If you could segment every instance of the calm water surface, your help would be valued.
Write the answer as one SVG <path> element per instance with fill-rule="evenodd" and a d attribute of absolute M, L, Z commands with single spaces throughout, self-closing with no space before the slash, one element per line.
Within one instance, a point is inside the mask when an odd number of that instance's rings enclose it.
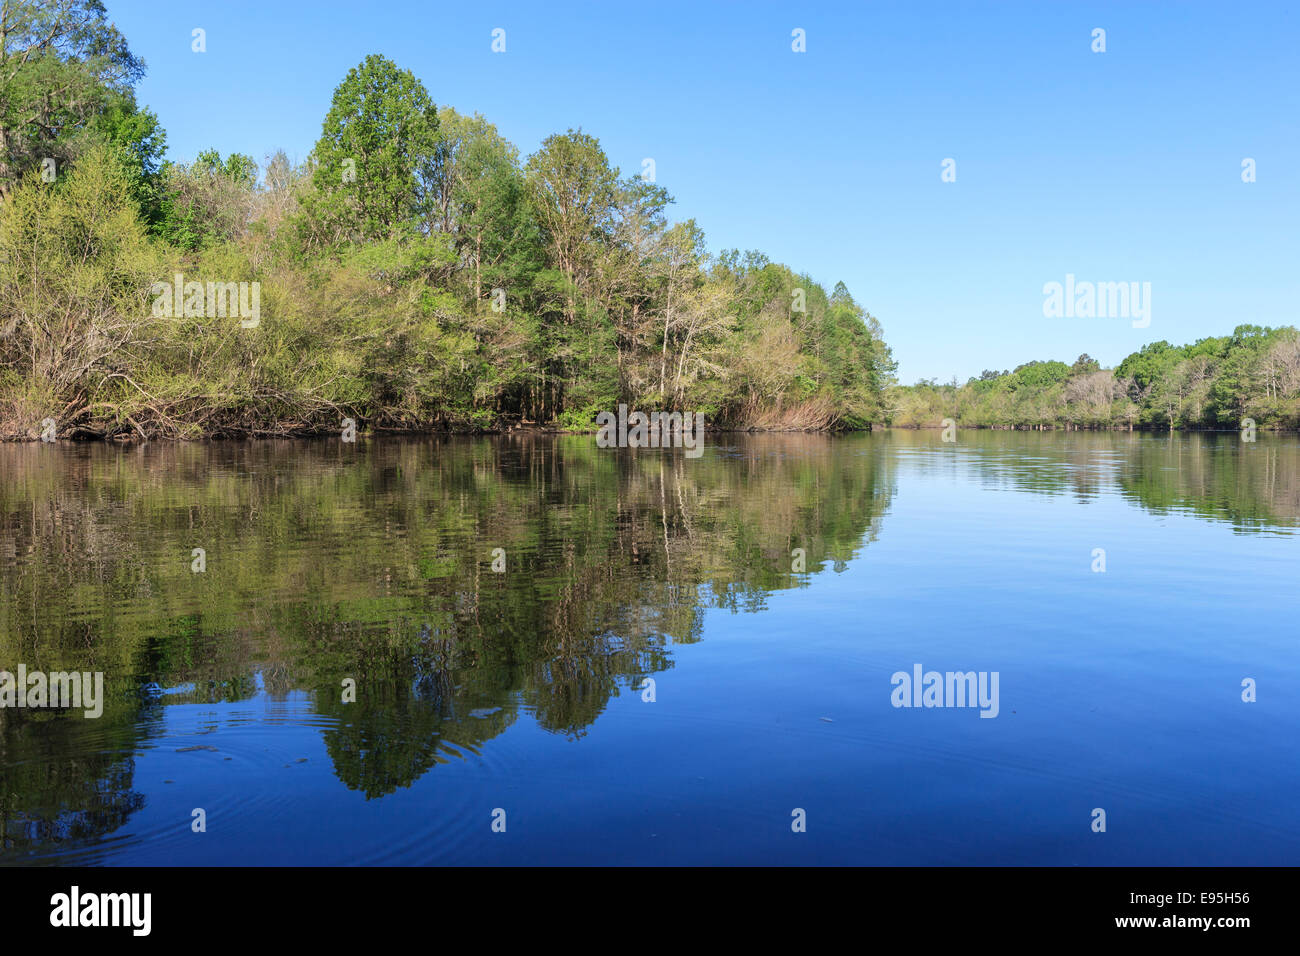
<path fill-rule="evenodd" d="M 1300 596 L 1300 443 L 1294 437 L 968 432 L 946 445 L 937 431 L 830 437 L 711 436 L 706 454 L 596 449 L 593 437 L 454 439 L 0 447 L 0 669 L 103 671 L 106 702 L 99 720 L 56 710 L 0 709 L 0 863 L 209 864 L 1300 864 Z M 894 708 L 892 674 L 924 669 L 999 673 L 999 715 L 987 720 L 972 708 Z M 1256 680 L 1258 702 L 1242 702 L 1242 679 Z M 1091 831 L 1093 808 L 1107 811 L 1106 833 Z M 194 808 L 206 811 L 207 833 L 191 831 Z M 794 809 L 806 811 L 807 832 L 791 832 Z M 505 810 L 506 833 L 492 832 L 495 809 Z M 205 549 L 206 571 L 194 572 L 193 548 Z"/>

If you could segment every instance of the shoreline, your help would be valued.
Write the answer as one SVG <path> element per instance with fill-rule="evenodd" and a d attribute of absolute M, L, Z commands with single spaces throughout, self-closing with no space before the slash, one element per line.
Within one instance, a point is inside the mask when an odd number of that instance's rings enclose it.
<path fill-rule="evenodd" d="M 113 434 L 105 434 L 86 429 L 77 429 L 52 441 L 43 440 L 37 431 L 0 433 L 0 445 L 55 443 L 136 445 L 154 442 L 177 443 L 321 439 L 340 436 L 340 429 L 303 429 L 286 430 L 262 429 L 227 431 L 190 437 L 161 435 L 147 436 L 128 430 Z M 528 424 L 501 428 L 407 428 L 379 427 L 358 432 L 366 437 L 456 437 L 597 435 L 600 428 L 575 429 Z M 1165 435 L 1172 434 L 1240 434 L 1241 427 L 1209 428 L 1176 428 L 1143 426 L 983 425 L 958 425 L 957 430 L 970 431 L 1070 432 L 1105 432 Z M 703 433 L 717 435 L 838 435 L 896 431 L 943 431 L 944 424 L 904 425 L 877 424 L 859 428 L 843 427 L 821 428 L 705 427 Z M 1300 434 L 1298 429 L 1257 425 L 1256 431 L 1278 436 Z"/>

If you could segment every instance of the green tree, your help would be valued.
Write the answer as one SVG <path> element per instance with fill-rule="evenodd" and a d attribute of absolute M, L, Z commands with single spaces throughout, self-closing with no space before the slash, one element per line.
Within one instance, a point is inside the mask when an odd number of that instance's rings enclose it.
<path fill-rule="evenodd" d="M 130 178 L 115 151 L 102 143 L 89 149 L 75 167 L 51 188 L 33 171 L 0 206 L 0 323 L 3 366 L 22 370 L 22 381 L 0 395 L 0 403 L 8 405 L 8 417 L 29 430 L 41 418 L 53 417 L 62 432 L 128 388 L 132 366 L 138 362 L 150 313 L 148 295 L 152 283 L 165 273 L 156 251 L 147 240 L 128 192 Z"/>
<path fill-rule="evenodd" d="M 166 145 L 166 135 L 155 113 L 137 107 L 134 95 L 128 92 L 114 94 L 107 99 L 103 110 L 93 121 L 90 128 L 118 151 L 124 169 L 130 180 L 129 191 L 139 210 L 141 218 L 151 230 L 156 231 L 162 221 L 164 194 L 163 157 Z"/>
<path fill-rule="evenodd" d="M 72 158 L 71 141 L 113 102 L 114 98 L 129 94 L 134 83 L 144 74 L 144 63 L 130 51 L 124 38 L 108 20 L 105 8 L 98 0 L 4 0 L 0 6 L 0 198 L 7 196 L 19 177 L 47 156 L 61 162 Z"/>
<path fill-rule="evenodd" d="M 439 116 L 438 147 L 428 219 L 429 229 L 451 237 L 459 264 L 470 278 L 474 303 L 483 305 L 492 287 L 512 290 L 516 299 L 524 292 L 525 276 L 540 267 L 540 237 L 528 198 L 516 148 L 479 114 L 469 117 L 445 108 Z"/>
<path fill-rule="evenodd" d="M 337 238 L 347 240 L 377 240 L 407 236 L 417 233 L 423 216 L 429 212 L 438 148 L 438 116 L 426 89 L 415 76 L 384 57 L 372 54 L 350 72 L 336 90 L 313 155 L 315 160 L 313 211 Z"/>
<path fill-rule="evenodd" d="M 1082 353 L 1070 368 L 1070 376 L 1087 375 L 1101 370 L 1100 363 L 1086 353 Z"/>
<path fill-rule="evenodd" d="M 582 132 L 572 131 L 547 137 L 538 151 L 529 158 L 526 169 L 529 191 L 547 243 L 551 265 L 562 273 L 572 287 L 565 314 L 571 322 L 576 311 L 574 290 L 586 284 L 593 270 L 596 244 L 612 233 L 618 192 L 618 170 L 611 167 L 596 138 Z"/>
<path fill-rule="evenodd" d="M 258 168 L 251 156 L 235 153 L 223 159 L 217 150 L 209 149 L 200 153 L 192 165 L 165 164 L 162 172 L 164 183 L 155 233 L 183 250 L 199 250 L 241 237 L 247 229 L 253 213 Z"/>
<path fill-rule="evenodd" d="M 578 130 L 548 137 L 526 163 L 526 179 L 529 196 L 543 236 L 550 274 L 542 273 L 537 276 L 541 313 L 549 312 L 560 321 L 546 323 L 543 346 L 546 364 L 540 405 L 554 416 L 571 407 L 593 412 L 618 397 L 617 371 L 599 358 L 615 352 L 617 335 L 609 316 L 598 304 L 583 299 L 592 290 L 601 244 L 610 240 L 615 227 L 619 195 L 618 170 L 611 167 L 596 138 Z"/>

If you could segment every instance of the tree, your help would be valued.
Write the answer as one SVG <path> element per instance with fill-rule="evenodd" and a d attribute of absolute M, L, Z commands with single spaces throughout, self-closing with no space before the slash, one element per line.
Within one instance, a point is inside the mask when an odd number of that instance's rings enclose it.
<path fill-rule="evenodd" d="M 256 197 L 256 209 L 253 217 L 260 222 L 270 235 L 276 235 L 282 226 L 294 213 L 301 198 L 303 186 L 310 180 L 311 171 L 304 164 L 295 166 L 283 150 L 278 150 L 266 159 L 263 188 Z"/>
<path fill-rule="evenodd" d="M 517 300 L 522 291 L 523 276 L 540 265 L 536 220 L 529 204 L 516 148 L 502 137 L 493 125 L 476 113 L 472 118 L 445 108 L 439 116 L 438 142 L 426 228 L 450 237 L 460 266 L 472 275 L 473 300 L 480 305 L 485 301 L 485 290 L 511 287 Z"/>
<path fill-rule="evenodd" d="M 68 142 L 108 107 L 114 96 L 126 96 L 144 72 L 144 63 L 132 54 L 119 31 L 107 21 L 106 11 L 100 0 L 4 0 L 0 7 L 0 198 L 7 196 L 19 177 L 46 157 L 69 160 Z"/>
<path fill-rule="evenodd" d="M 1074 415 L 1074 420 L 1083 420 L 1092 424 L 1102 424 L 1108 421 L 1115 390 L 1115 382 L 1113 374 L 1108 370 L 1097 370 L 1083 374 L 1074 376 L 1066 383 L 1064 397 L 1068 407 Z"/>
<path fill-rule="evenodd" d="M 1141 350 L 1126 357 L 1115 370 L 1116 378 L 1131 378 L 1133 385 L 1133 398 L 1138 398 L 1149 390 L 1152 384 L 1162 377 L 1169 368 L 1183 357 L 1183 350 L 1175 347 L 1163 340 L 1144 345 Z"/>
<path fill-rule="evenodd" d="M 1300 390 L 1300 335 L 1293 329 L 1282 329 L 1272 346 L 1263 358 L 1261 369 L 1267 393 L 1272 396 L 1287 397 L 1294 395 Z"/>
<path fill-rule="evenodd" d="M 677 326 L 687 323 L 683 318 L 683 301 L 699 284 L 701 267 L 707 258 L 703 233 L 693 219 L 675 225 L 665 233 L 662 242 L 660 260 L 664 284 L 664 297 L 658 391 L 661 396 L 665 395 L 670 342 Z"/>
<path fill-rule="evenodd" d="M 123 168 L 130 180 L 129 191 L 139 210 L 143 222 L 155 232 L 162 220 L 164 194 L 163 157 L 166 145 L 166 136 L 155 113 L 137 107 L 133 93 L 126 92 L 109 96 L 102 111 L 93 120 L 89 128 L 91 132 L 107 141 L 118 153 Z"/>
<path fill-rule="evenodd" d="M 618 397 L 618 366 L 610 367 L 599 361 L 600 354 L 617 354 L 618 336 L 610 317 L 600 304 L 586 298 L 592 291 L 602 246 L 611 242 L 616 224 L 619 196 L 618 171 L 611 167 L 597 140 L 579 130 L 549 136 L 527 162 L 525 173 L 529 198 L 539 225 L 551 273 L 536 276 L 542 313 L 558 308 L 562 321 L 545 325 L 545 404 L 557 414 L 568 407 L 582 410 L 581 417 Z"/>
<path fill-rule="evenodd" d="M 1101 370 L 1100 363 L 1086 353 L 1079 356 L 1071 367 L 1070 372 L 1071 376 L 1087 375 Z"/>
<path fill-rule="evenodd" d="M 216 149 L 202 151 L 192 165 L 166 164 L 163 170 L 164 184 L 156 233 L 169 242 L 185 250 L 199 250 L 243 236 L 253 215 L 258 166 L 251 156 L 235 153 L 223 159 Z"/>
<path fill-rule="evenodd" d="M 34 171 L 14 189 L 0 209 L 0 342 L 5 343 L 0 366 L 12 366 L 23 370 L 28 388 L 10 401 L 9 416 L 26 426 L 50 416 L 62 429 L 105 399 L 105 393 L 127 388 L 127 362 L 148 321 L 150 285 L 165 273 L 156 251 L 147 240 L 128 192 L 129 176 L 116 153 L 102 143 L 88 150 L 79 163 L 51 189 Z"/>
<path fill-rule="evenodd" d="M 548 246 L 551 262 L 576 289 L 590 277 L 594 261 L 594 247 L 598 241 L 608 237 L 613 227 L 617 194 L 618 171 L 612 168 L 597 139 L 580 131 L 571 130 L 564 134 L 553 135 L 544 140 L 540 149 L 529 158 L 526 169 L 529 192 Z M 566 313 L 571 322 L 575 316 L 575 298 L 571 292 Z"/>
<path fill-rule="evenodd" d="M 418 231 L 429 208 L 438 147 L 438 119 L 435 107 L 420 80 L 384 57 L 372 54 L 350 72 L 336 90 L 315 149 L 313 213 L 325 223 L 336 238 L 348 240 L 378 240 L 412 235 Z"/>
<path fill-rule="evenodd" d="M 1013 373 L 1015 389 L 1025 388 L 1040 389 L 1064 381 L 1070 373 L 1070 368 L 1060 361 L 1031 361 L 1016 368 Z"/>

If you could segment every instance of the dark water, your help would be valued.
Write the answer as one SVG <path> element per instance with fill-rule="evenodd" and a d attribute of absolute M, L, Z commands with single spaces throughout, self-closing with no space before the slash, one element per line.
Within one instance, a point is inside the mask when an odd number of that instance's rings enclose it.
<path fill-rule="evenodd" d="M 1300 443 L 1295 438 L 962 432 L 954 446 L 933 432 L 836 437 L 712 437 L 702 459 L 670 451 L 597 449 L 593 437 L 402 440 L 0 447 L 0 669 L 102 671 L 106 698 L 100 719 L 58 710 L 0 709 L 0 863 L 219 864 L 617 863 L 1128 864 L 1294 864 L 1300 861 L 1300 598 Z M 892 674 L 924 670 L 998 672 L 998 716 L 969 707 L 894 708 Z M 206 550 L 206 571 L 192 571 L 194 547 Z M 1093 832 L 1093 809 L 1106 810 L 1106 832 Z M 1256 681 L 1256 702 L 1242 701 L 1244 678 Z M 192 831 L 194 809 L 206 812 L 206 833 Z M 504 549 L 505 572 L 493 572 L 493 548 Z"/>

